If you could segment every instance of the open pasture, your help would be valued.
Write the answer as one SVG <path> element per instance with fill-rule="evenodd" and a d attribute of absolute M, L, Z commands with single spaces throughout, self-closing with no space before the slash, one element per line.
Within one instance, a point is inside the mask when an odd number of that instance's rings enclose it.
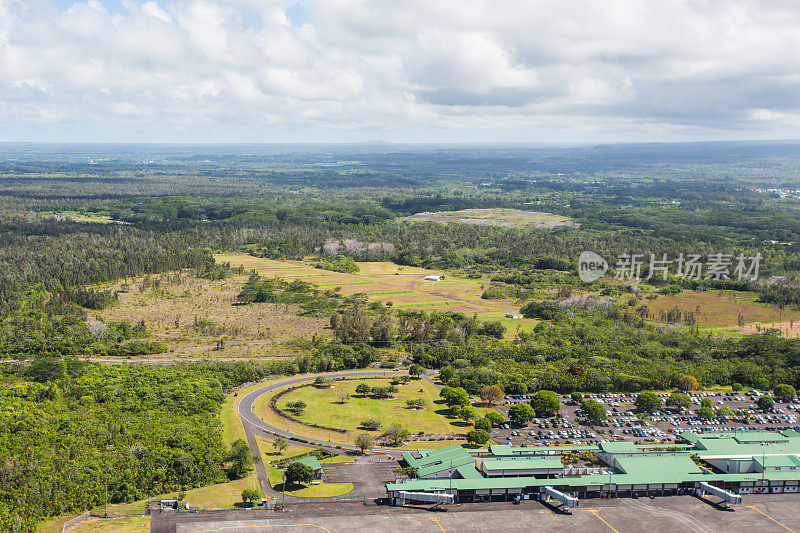
<path fill-rule="evenodd" d="M 116 283 L 107 287 L 117 291 L 127 284 L 127 292 L 119 292 L 117 305 L 91 313 L 107 321 L 129 320 L 133 325 L 143 320 L 148 330 L 178 355 L 186 353 L 193 358 L 208 356 L 215 359 L 292 356 L 297 354 L 297 346 L 286 346 L 287 342 L 298 336 L 331 336 L 325 319 L 299 315 L 295 307 L 281 304 L 235 305 L 237 296 L 247 279 L 247 275 L 237 275 L 218 281 L 197 278 L 187 273 L 168 273 L 160 276 L 153 276 L 147 285 L 142 278 Z M 226 339 L 223 349 L 209 352 L 221 336 Z"/>
<path fill-rule="evenodd" d="M 452 223 L 459 223 L 486 226 L 498 226 L 520 228 L 528 227 L 549 228 L 565 225 L 577 225 L 568 217 L 548 213 L 502 208 L 490 208 L 486 209 L 468 209 L 457 211 L 425 212 L 415 214 L 405 218 L 412 222 L 427 221 L 447 224 Z"/>
<path fill-rule="evenodd" d="M 699 328 L 723 329 L 741 333 L 757 333 L 757 324 L 762 329 L 776 327 L 793 336 L 800 332 L 800 311 L 787 308 L 780 310 L 776 307 L 755 301 L 758 295 L 751 292 L 717 291 L 691 291 L 687 290 L 673 296 L 661 295 L 655 300 L 642 300 L 651 312 L 666 311 L 677 307 L 684 312 L 696 312 Z M 744 325 L 740 328 L 739 323 L 740 315 Z"/>
<path fill-rule="evenodd" d="M 299 400 L 303 401 L 308 405 L 301 415 L 291 415 L 304 422 L 353 431 L 359 430 L 360 422 L 371 417 L 383 421 L 382 429 L 369 433 L 377 434 L 392 424 L 401 424 L 414 433 L 448 434 L 455 432 L 464 432 L 467 427 L 463 421 L 447 418 L 445 414 L 448 408 L 443 404 L 433 402 L 439 401 L 438 391 L 425 380 L 415 380 L 405 384 L 398 385 L 398 391 L 392 398 L 378 399 L 356 394 L 355 389 L 360 383 L 365 383 L 372 387 L 389 386 L 391 379 L 363 379 L 359 380 L 335 381 L 330 388 L 303 387 L 284 395 L 278 402 L 278 407 L 284 411 L 287 403 Z M 427 402 L 427 407 L 422 410 L 408 409 L 405 400 L 421 398 Z M 339 395 L 345 392 L 351 396 L 342 403 Z M 483 408 L 477 408 L 480 414 L 487 410 Z"/>
<path fill-rule="evenodd" d="M 247 270 L 254 270 L 263 276 L 278 277 L 289 280 L 301 279 L 329 289 L 340 287 L 343 295 L 366 293 L 372 301 L 391 302 L 394 308 L 408 310 L 441 311 L 456 311 L 468 314 L 477 313 L 481 319 L 503 319 L 512 337 L 517 326 L 527 329 L 534 327 L 536 321 L 527 319 L 505 320 L 505 313 L 518 311 L 519 305 L 513 302 L 481 299 L 487 280 L 459 278 L 449 275 L 446 271 L 397 265 L 390 262 L 357 262 L 361 272 L 349 274 L 320 270 L 299 261 L 281 261 L 258 258 L 245 254 L 219 254 L 214 257 L 219 262 L 228 262 L 233 266 L 242 266 Z M 444 277 L 439 281 L 428 281 L 423 278 L 429 275 L 439 275 Z"/>
<path fill-rule="evenodd" d="M 297 420 L 345 430 L 345 433 L 307 426 L 280 416 L 273 412 L 269 406 L 272 397 L 288 388 L 284 387 L 261 396 L 254 402 L 255 414 L 264 421 L 283 430 L 317 439 L 353 443 L 357 434 L 363 431 L 360 427 L 362 421 L 369 418 L 376 418 L 382 421 L 381 429 L 376 431 L 366 431 L 375 437 L 392 424 L 397 422 L 407 428 L 413 435 L 420 432 L 441 436 L 466 433 L 472 426 L 447 416 L 447 406 L 442 403 L 436 388 L 426 380 L 414 380 L 405 385 L 398 385 L 399 391 L 392 398 L 376 399 L 358 396 L 354 389 L 362 382 L 372 387 L 390 385 L 391 378 L 364 378 L 348 380 L 337 380 L 328 388 L 303 387 L 289 392 L 280 398 L 277 403 L 279 409 L 284 409 L 287 403 L 299 400 L 305 401 L 306 406 L 302 414 L 289 414 Z M 425 410 L 412 410 L 407 407 L 406 399 L 423 398 L 428 403 Z M 448 445 L 454 441 L 432 441 L 431 447 L 436 448 Z M 412 447 L 427 447 L 428 441 L 416 441 L 408 444 Z M 340 392 L 350 393 L 350 398 L 341 404 Z M 489 408 L 475 407 L 482 416 Z"/>

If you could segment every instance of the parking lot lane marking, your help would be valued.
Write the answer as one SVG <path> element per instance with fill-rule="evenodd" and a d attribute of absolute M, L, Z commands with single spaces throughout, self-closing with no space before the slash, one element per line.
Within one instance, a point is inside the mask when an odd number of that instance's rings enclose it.
<path fill-rule="evenodd" d="M 599 515 L 597 510 L 587 510 L 587 512 L 592 514 L 601 521 L 615 533 L 619 533 L 617 530 L 601 517 Z"/>
<path fill-rule="evenodd" d="M 267 528 L 282 527 L 287 527 L 306 526 L 320 529 L 328 533 L 333 533 L 328 529 L 319 525 L 304 523 L 300 523 L 296 524 L 277 524 L 269 525 L 247 526 L 224 526 L 217 529 L 199 530 L 194 531 L 193 533 L 216 533 L 224 530 L 237 529 Z"/>
<path fill-rule="evenodd" d="M 387 512 L 392 520 L 392 521 L 397 529 L 399 529 L 399 526 L 396 521 L 392 515 L 387 508 Z"/>
<path fill-rule="evenodd" d="M 793 533 L 797 533 L 792 529 L 775 519 L 760 510 L 757 507 L 753 506 L 747 506 L 747 507 L 756 511 L 769 519 L 782 527 L 787 530 Z"/>
<path fill-rule="evenodd" d="M 442 525 L 436 517 L 432 516 L 428 517 L 435 522 L 439 527 L 443 533 L 446 533 L 446 531 Z"/>

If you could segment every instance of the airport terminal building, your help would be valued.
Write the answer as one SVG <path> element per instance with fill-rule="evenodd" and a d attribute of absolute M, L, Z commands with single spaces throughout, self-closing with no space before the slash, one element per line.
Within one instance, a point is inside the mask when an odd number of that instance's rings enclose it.
<path fill-rule="evenodd" d="M 798 492 L 800 484 L 800 433 L 788 429 L 782 432 L 742 431 L 694 433 L 686 432 L 680 435 L 682 443 L 666 446 L 638 445 L 631 442 L 603 442 L 596 446 L 546 447 L 514 447 L 507 445 L 492 445 L 487 448 L 468 450 L 457 444 L 435 451 L 404 452 L 401 465 L 417 469 L 417 478 L 386 483 L 388 497 L 396 503 L 414 500 L 415 496 L 422 501 L 433 501 L 422 496 L 439 494 L 454 502 L 500 501 L 516 499 L 539 499 L 547 487 L 576 498 L 650 496 L 661 496 L 690 493 L 714 487 L 735 494 Z M 563 467 L 560 456 L 565 452 L 593 452 L 600 461 L 600 466 L 587 468 Z"/>

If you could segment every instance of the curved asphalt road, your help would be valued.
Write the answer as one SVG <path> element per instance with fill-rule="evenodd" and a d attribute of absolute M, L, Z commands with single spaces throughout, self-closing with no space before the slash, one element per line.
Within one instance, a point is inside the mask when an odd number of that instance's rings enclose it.
<path fill-rule="evenodd" d="M 245 427 L 250 426 L 285 438 L 305 440 L 312 444 L 327 447 L 340 447 L 347 450 L 360 451 L 358 447 L 350 444 L 331 441 L 325 441 L 312 438 L 275 427 L 261 419 L 253 413 L 255 401 L 260 397 L 277 389 L 292 385 L 315 381 L 317 375 L 289 378 L 280 382 L 268 384 L 245 395 L 240 401 L 238 407 L 238 413 Z M 348 372 L 326 373 L 323 375 L 329 378 L 391 376 L 401 375 L 407 372 L 385 371 L 352 371 Z M 391 454 L 397 454 L 409 450 L 394 448 L 372 448 L 376 451 Z"/>
<path fill-rule="evenodd" d="M 254 403 L 261 396 L 277 389 L 292 385 L 314 381 L 317 375 L 289 378 L 280 382 L 266 385 L 247 394 L 239 401 L 238 410 L 251 451 L 255 456 L 260 457 L 260 451 L 253 431 L 257 428 L 267 433 L 289 439 L 302 439 L 313 445 L 329 449 L 336 447 L 351 451 L 361 451 L 358 447 L 350 444 L 314 439 L 275 427 L 256 416 L 254 412 Z M 301 501 L 326 501 L 349 500 L 347 495 L 329 498 L 307 498 L 283 495 L 273 490 L 262 461 L 257 461 L 256 468 L 263 494 L 276 498 L 280 497 L 282 501 L 296 502 Z M 407 372 L 385 371 L 352 371 L 346 372 L 323 374 L 329 378 L 347 377 L 357 377 L 390 376 L 401 375 Z M 395 455 L 407 450 L 391 448 L 373 448 L 374 451 Z"/>

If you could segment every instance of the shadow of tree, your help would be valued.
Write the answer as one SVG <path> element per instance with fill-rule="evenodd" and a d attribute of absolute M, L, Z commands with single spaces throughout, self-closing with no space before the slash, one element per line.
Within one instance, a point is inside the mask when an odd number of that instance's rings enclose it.
<path fill-rule="evenodd" d="M 300 483 L 291 482 L 287 482 L 285 489 L 288 492 L 295 491 L 309 487 L 307 485 Z M 284 484 L 285 483 L 281 482 L 273 485 L 273 490 L 281 493 L 284 489 Z"/>

